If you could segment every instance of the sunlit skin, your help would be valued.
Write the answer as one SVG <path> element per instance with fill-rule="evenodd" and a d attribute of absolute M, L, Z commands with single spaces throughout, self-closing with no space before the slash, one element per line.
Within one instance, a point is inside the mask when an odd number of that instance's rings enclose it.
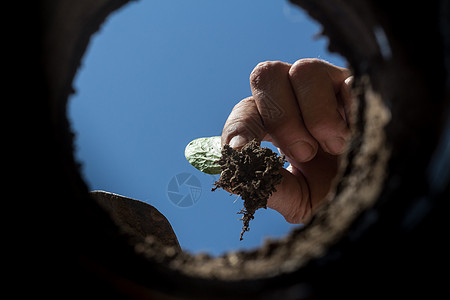
<path fill-rule="evenodd" d="M 350 88 L 352 77 L 350 71 L 318 59 L 302 59 L 292 64 L 276 61 L 262 62 L 255 67 L 250 76 L 251 96 L 240 101 L 232 110 L 224 126 L 222 134 L 222 144 L 228 144 L 234 148 L 239 148 L 252 139 L 272 142 L 286 158 L 290 165 L 282 170 L 283 182 L 276 187 L 277 191 L 268 200 L 268 206 L 282 214 L 288 223 L 305 223 L 326 198 L 336 174 L 339 156 L 345 151 L 346 143 L 350 137 L 349 115 L 352 98 Z"/>

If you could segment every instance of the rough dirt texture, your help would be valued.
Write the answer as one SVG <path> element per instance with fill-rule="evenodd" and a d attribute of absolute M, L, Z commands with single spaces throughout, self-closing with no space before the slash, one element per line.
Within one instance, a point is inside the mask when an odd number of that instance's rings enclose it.
<path fill-rule="evenodd" d="M 265 147 L 260 147 L 260 143 L 253 139 L 243 147 L 240 151 L 232 148 L 228 145 L 224 145 L 222 152 L 222 156 L 218 162 L 221 166 L 222 172 L 219 180 L 214 185 L 213 191 L 220 188 L 241 196 L 244 201 L 244 208 L 238 213 L 243 214 L 242 220 L 244 224 L 241 233 L 240 240 L 243 240 L 243 234 L 249 230 L 249 223 L 254 217 L 254 213 L 260 208 L 266 208 L 268 199 L 271 194 L 276 191 L 276 185 L 280 184 L 282 180 L 282 176 L 279 171 L 283 166 L 284 162 L 284 158 L 279 156 L 270 149 Z"/>

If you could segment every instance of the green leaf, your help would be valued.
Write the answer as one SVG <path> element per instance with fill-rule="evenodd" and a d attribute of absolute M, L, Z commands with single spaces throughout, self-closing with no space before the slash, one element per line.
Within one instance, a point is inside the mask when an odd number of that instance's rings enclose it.
<path fill-rule="evenodd" d="M 186 146 L 185 152 L 185 156 L 189 163 L 197 169 L 205 173 L 213 175 L 221 173 L 221 167 L 217 162 L 221 156 L 221 136 L 215 136 L 213 137 L 199 138 L 192 141 Z"/>

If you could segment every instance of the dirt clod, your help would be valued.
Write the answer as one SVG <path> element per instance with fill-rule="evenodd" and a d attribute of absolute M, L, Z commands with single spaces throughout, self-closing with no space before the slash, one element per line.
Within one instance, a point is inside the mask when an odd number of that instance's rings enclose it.
<path fill-rule="evenodd" d="M 240 240 L 243 240 L 243 234 L 249 230 L 249 223 L 254 217 L 256 210 L 260 208 L 266 208 L 268 199 L 271 194 L 276 191 L 275 186 L 281 183 L 282 177 L 280 170 L 284 164 L 284 157 L 281 157 L 268 148 L 260 146 L 259 142 L 252 140 L 243 147 L 240 151 L 232 148 L 228 145 L 224 145 L 222 151 L 222 155 L 218 162 L 220 164 L 222 172 L 219 180 L 214 183 L 213 191 L 220 188 L 241 196 L 244 201 L 244 208 L 237 213 L 242 214 L 243 227 L 241 233 Z"/>

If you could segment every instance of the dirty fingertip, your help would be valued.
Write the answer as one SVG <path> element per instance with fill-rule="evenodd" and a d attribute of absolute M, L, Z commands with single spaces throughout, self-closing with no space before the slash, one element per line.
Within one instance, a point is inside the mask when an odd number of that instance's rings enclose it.
<path fill-rule="evenodd" d="M 232 138 L 229 143 L 230 147 L 237 149 L 241 148 L 248 142 L 247 138 L 244 137 L 240 135 L 237 135 Z"/>

